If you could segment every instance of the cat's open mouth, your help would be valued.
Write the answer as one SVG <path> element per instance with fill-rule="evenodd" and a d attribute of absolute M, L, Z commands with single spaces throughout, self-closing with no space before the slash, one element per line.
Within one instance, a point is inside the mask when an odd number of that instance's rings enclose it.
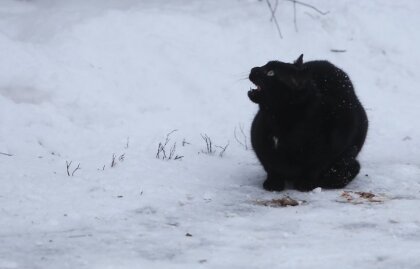
<path fill-rule="evenodd" d="M 258 103 L 260 102 L 262 90 L 261 86 L 255 84 L 256 88 L 250 88 L 250 90 L 248 92 L 248 96 L 252 102 L 259 104 Z"/>
<path fill-rule="evenodd" d="M 261 91 L 262 90 L 261 86 L 255 84 L 256 88 L 252 89 L 254 88 L 250 88 L 250 91 Z"/>

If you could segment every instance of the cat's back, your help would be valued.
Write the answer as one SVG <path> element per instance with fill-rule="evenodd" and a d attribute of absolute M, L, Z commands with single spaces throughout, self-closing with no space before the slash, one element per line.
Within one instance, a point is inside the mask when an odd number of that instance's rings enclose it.
<path fill-rule="evenodd" d="M 348 78 L 347 74 L 341 69 L 330 62 L 326 60 L 316 60 L 314 61 L 309 61 L 304 63 L 302 67 L 302 68 L 307 70 L 311 72 L 312 75 L 318 78 L 319 76 L 319 78 L 327 76 L 334 76 L 338 78 L 342 76 L 344 76 Z"/>
<path fill-rule="evenodd" d="M 368 121 L 366 113 L 356 94 L 352 83 L 348 75 L 341 69 L 327 61 L 309 61 L 303 65 L 311 74 L 311 78 L 321 92 L 322 94 L 322 99 L 327 111 L 325 115 L 329 119 L 328 123 L 331 125 L 327 129 L 339 128 L 342 132 L 354 137 L 354 144 L 356 144 L 358 149 L 360 150 L 364 142 L 367 133 L 368 125 Z"/>
<path fill-rule="evenodd" d="M 354 87 L 349 77 L 346 72 L 341 69 L 328 61 L 324 60 L 320 60 L 316 61 L 310 61 L 303 64 L 303 68 L 307 70 L 309 73 L 313 82 L 314 82 L 319 90 L 326 96 L 333 98 L 335 97 L 341 100 L 342 98 L 356 101 L 357 103 L 357 98 L 355 94 Z"/>

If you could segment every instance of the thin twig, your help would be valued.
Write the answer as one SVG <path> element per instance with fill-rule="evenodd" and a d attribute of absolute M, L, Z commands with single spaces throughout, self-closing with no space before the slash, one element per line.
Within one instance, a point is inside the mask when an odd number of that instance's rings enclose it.
<path fill-rule="evenodd" d="M 279 35 L 281 39 L 283 38 L 279 24 L 277 20 L 276 16 L 272 16 L 272 20 L 273 20 L 275 24 Z M 270 0 L 266 0 L 266 2 L 270 10 L 271 14 L 275 13 L 275 11 L 270 2 Z"/>
<path fill-rule="evenodd" d="M 10 156 L 14 156 L 12 154 L 0 152 L 1 155 Z"/>
<path fill-rule="evenodd" d="M 344 53 L 347 51 L 344 49 L 332 49 L 329 51 L 333 52 L 338 53 Z"/>
<path fill-rule="evenodd" d="M 296 0 L 293 0 L 294 17 L 294 23 L 295 31 L 298 32 L 297 21 L 297 11 L 296 4 Z"/>
<path fill-rule="evenodd" d="M 305 3 L 297 0 L 283 0 L 286 1 L 293 2 L 294 4 L 298 4 L 312 9 L 319 13 L 319 14 L 324 15 L 326 15 L 330 12 L 328 11 L 322 11 L 316 7 L 310 4 Z"/>
<path fill-rule="evenodd" d="M 68 162 L 69 161 L 66 161 L 67 173 L 68 176 L 70 176 L 70 172 L 69 169 L 72 163 L 72 161 Z"/>
<path fill-rule="evenodd" d="M 163 151 L 164 154 L 163 159 L 167 156 L 164 155 L 166 155 L 164 151 L 164 148 L 162 143 L 160 142 L 159 141 L 158 148 L 156 155 L 157 160 L 158 159 L 160 158 L 160 155 Z"/>
<path fill-rule="evenodd" d="M 220 153 L 219 152 L 219 157 L 223 157 L 223 155 L 228 147 L 230 143 L 229 144 L 229 140 L 227 144 L 227 145 L 223 147 L 221 146 L 215 146 L 217 147 L 221 149 L 222 149 Z"/>
<path fill-rule="evenodd" d="M 243 142 L 238 138 L 237 133 L 237 128 L 235 125 L 234 133 L 234 137 L 237 142 L 245 148 L 245 150 L 248 150 L 247 138 L 248 139 L 243 129 L 243 125 L 241 124 L 239 124 L 239 128 L 241 133 L 243 137 Z"/>
<path fill-rule="evenodd" d="M 173 130 L 167 134 L 167 140 L 171 134 L 178 131 L 178 129 L 175 129 Z"/>
<path fill-rule="evenodd" d="M 81 169 L 80 164 L 80 162 L 75 169 L 73 171 L 71 175 L 72 176 L 74 176 L 74 174 L 76 171 Z"/>
<path fill-rule="evenodd" d="M 176 148 L 176 141 L 170 149 L 169 159 L 172 159 L 174 156 Z"/>
<path fill-rule="evenodd" d="M 271 16 L 270 21 L 273 21 L 275 16 L 276 11 L 277 11 L 279 0 L 276 0 L 275 3 L 273 10 L 271 12 Z"/>
<path fill-rule="evenodd" d="M 170 147 L 169 151 L 169 155 L 166 154 L 166 147 L 170 141 L 170 135 L 178 130 L 176 129 L 174 130 L 173 130 L 166 135 L 165 141 L 164 143 L 160 142 L 158 146 L 158 149 L 156 154 L 156 158 L 159 159 L 166 160 L 164 159 L 171 160 L 177 160 L 182 158 L 185 156 L 181 156 L 175 155 L 176 147 L 176 142 Z M 184 138 L 183 145 L 184 146 L 186 142 L 187 143 Z"/>
<path fill-rule="evenodd" d="M 66 162 L 66 167 L 67 175 L 70 176 L 74 176 L 74 175 L 76 171 L 81 169 L 80 164 L 80 162 L 77 166 L 70 174 L 70 168 L 72 164 L 72 161 L 68 162 L 67 160 Z"/>
<path fill-rule="evenodd" d="M 186 141 L 185 137 L 182 142 L 182 146 L 184 147 L 186 145 L 190 145 L 190 143 Z"/>
<path fill-rule="evenodd" d="M 111 165 L 110 166 L 111 168 L 115 167 L 116 163 L 115 158 L 116 160 L 116 155 L 114 154 L 113 153 L 112 158 Z"/>
<path fill-rule="evenodd" d="M 203 151 L 208 154 L 213 154 L 214 152 L 211 138 L 206 134 L 201 134 L 201 136 L 205 142 L 206 144 L 206 151 Z"/>
<path fill-rule="evenodd" d="M 129 147 L 129 141 L 130 143 L 129 138 L 128 136 L 127 139 L 125 147 L 127 150 Z"/>

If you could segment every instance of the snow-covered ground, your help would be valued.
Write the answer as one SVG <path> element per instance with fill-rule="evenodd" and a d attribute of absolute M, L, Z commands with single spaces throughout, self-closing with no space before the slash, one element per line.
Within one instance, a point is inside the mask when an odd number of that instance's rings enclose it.
<path fill-rule="evenodd" d="M 277 15 L 284 37 L 280 40 L 265 2 L 256 0 L 172 1 L 109 0 L 105 1 L 1 0 L 0 8 L 0 268 L 301 268 L 420 268 L 420 97 L 418 65 L 420 61 L 420 2 L 412 0 L 335 1 L 331 0 L 307 1 L 330 13 L 324 16 L 309 8 L 297 6 L 298 33 L 293 26 L 293 4 L 281 0 Z M 301 53 L 305 54 L 305 60 L 328 59 L 348 72 L 369 115 L 370 129 L 361 157 L 362 172 L 345 190 L 317 190 L 306 193 L 289 190 L 278 193 L 265 192 L 261 186 L 265 175 L 251 149 L 245 149 L 235 138 L 249 146 L 249 126 L 257 107 L 248 100 L 246 92 L 251 85 L 247 78 L 250 68 L 274 59 L 293 61 Z M 159 143 L 173 130 L 166 147 L 167 155 L 175 142 L 174 156 L 184 156 L 178 160 L 162 160 L 156 158 Z M 303 202 L 295 207 L 268 207 L 261 204 L 287 196 Z M 215 147 L 216 153 L 208 154 L 202 135 L 208 135 L 215 146 L 228 147 L 220 158 L 221 148 Z M 360 198 L 356 192 L 375 193 L 374 199 Z M 343 53 L 331 52 L 332 48 L 347 51 Z M 67 176 L 66 162 L 71 162 Z"/>

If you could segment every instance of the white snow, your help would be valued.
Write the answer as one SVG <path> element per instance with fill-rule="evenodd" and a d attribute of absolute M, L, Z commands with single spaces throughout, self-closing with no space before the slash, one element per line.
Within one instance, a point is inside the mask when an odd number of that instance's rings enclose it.
<path fill-rule="evenodd" d="M 280 40 L 265 2 L 256 0 L 204 1 L 180 0 L 173 1 L 95 0 L 87 1 L 5 0 L 0 2 L 0 150 L 0 258 L 0 268 L 322 268 L 420 268 L 420 133 L 419 48 L 420 2 L 411 0 L 334 1 L 330 0 L 306 1 L 330 13 L 324 16 L 311 9 L 297 6 L 298 33 L 293 26 L 293 4 L 281 0 L 277 15 L 284 38 Z M 353 203 L 346 200 L 342 190 L 316 190 L 305 193 L 289 190 L 275 194 L 261 189 L 265 174 L 251 150 L 247 150 L 236 141 L 234 134 L 249 147 L 249 126 L 257 108 L 246 96 L 251 83 L 247 79 L 249 70 L 270 60 L 294 61 L 302 52 L 305 60 L 327 59 L 344 69 L 350 76 L 370 118 L 370 131 L 361 157 L 362 172 L 345 190 L 351 193 L 371 192 L 383 198 L 383 202 L 370 202 L 365 198 Z M 173 129 L 166 151 L 176 142 L 175 155 L 184 156 L 179 160 L 156 159 L 158 146 Z M 287 197 L 303 202 L 297 207 L 265 207 L 256 202 Z M 209 155 L 201 135 L 210 137 L 217 152 Z M 72 162 L 68 172 L 74 176 L 67 176 L 66 162 Z M 331 49 L 347 50 L 343 53 L 334 53 Z M 221 149 L 229 143 L 226 150 L 220 158 Z M 248 138 L 242 137 L 240 125 Z M 114 155 L 116 165 L 110 167 Z"/>

